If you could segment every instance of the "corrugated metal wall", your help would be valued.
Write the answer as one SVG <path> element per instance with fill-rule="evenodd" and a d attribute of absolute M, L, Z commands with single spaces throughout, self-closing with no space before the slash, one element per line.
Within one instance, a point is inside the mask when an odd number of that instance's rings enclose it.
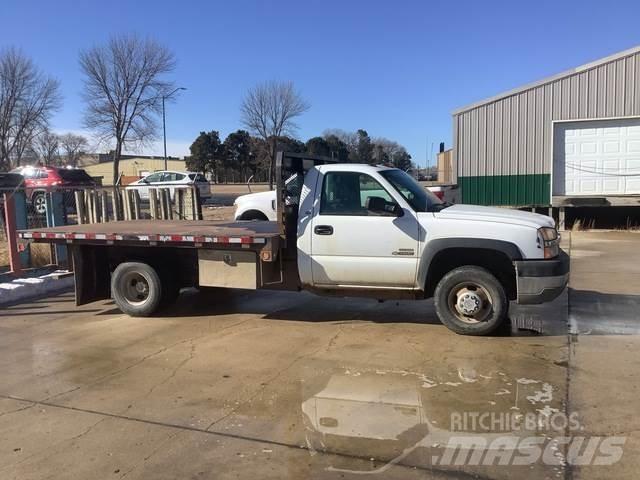
<path fill-rule="evenodd" d="M 465 202 L 508 205 L 545 204 L 550 196 L 549 176 L 552 170 L 552 120 L 589 119 L 634 116 L 640 116 L 640 51 L 625 56 L 584 69 L 513 94 L 455 113 L 453 117 L 453 145 L 456 173 Z M 523 175 L 532 176 L 526 179 L 513 177 Z M 477 177 L 501 177 L 492 179 Z"/>

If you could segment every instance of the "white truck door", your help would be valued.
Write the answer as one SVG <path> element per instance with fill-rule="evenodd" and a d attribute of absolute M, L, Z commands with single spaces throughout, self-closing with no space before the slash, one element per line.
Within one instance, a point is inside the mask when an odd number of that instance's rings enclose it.
<path fill-rule="evenodd" d="M 410 209 L 400 207 L 395 199 L 374 177 L 365 173 L 345 171 L 328 171 L 319 179 L 320 197 L 312 222 L 311 237 L 311 265 L 314 286 L 333 285 L 412 288 L 415 284 L 418 255 L 419 229 L 416 217 Z M 384 211 L 373 212 L 369 208 L 374 203 L 383 205 Z M 401 217 L 393 212 L 395 208 L 402 212 Z"/>

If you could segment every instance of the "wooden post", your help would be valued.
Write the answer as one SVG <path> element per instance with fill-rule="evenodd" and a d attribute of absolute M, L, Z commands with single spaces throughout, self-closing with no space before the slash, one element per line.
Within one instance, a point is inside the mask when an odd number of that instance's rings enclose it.
<path fill-rule="evenodd" d="M 157 219 L 158 217 L 158 200 L 157 193 L 156 189 L 151 188 L 149 189 L 149 193 L 150 211 L 151 219 Z"/>
<path fill-rule="evenodd" d="M 99 194 L 101 211 L 101 222 L 104 223 L 108 222 L 108 210 L 107 206 L 108 198 L 107 192 L 104 190 L 100 190 Z"/>
<path fill-rule="evenodd" d="M 165 191 L 166 205 L 166 211 L 167 215 L 166 219 L 172 220 L 173 218 L 173 207 L 171 197 L 171 193 L 170 189 L 166 189 Z"/>
<path fill-rule="evenodd" d="M 122 204 L 120 196 L 120 191 L 118 187 L 114 186 L 113 191 L 113 214 L 114 220 L 119 221 L 117 220 L 122 220 Z"/>
<path fill-rule="evenodd" d="M 6 224 L 6 234 L 9 253 L 9 265 L 12 272 L 18 276 L 22 270 L 18 249 L 16 219 L 16 214 L 15 209 L 16 203 L 14 197 L 11 193 L 4 193 L 5 222 Z"/>
<path fill-rule="evenodd" d="M 46 194 L 46 217 L 47 227 L 53 227 L 65 225 L 65 219 L 64 192 L 55 191 Z M 51 263 L 61 266 L 68 266 L 68 254 L 66 245 L 52 245 L 53 258 L 51 258 Z"/>
<path fill-rule="evenodd" d="M 185 190 L 181 188 L 175 188 L 174 200 L 176 208 L 176 213 L 179 219 L 185 219 L 184 202 Z"/>
<path fill-rule="evenodd" d="M 197 219 L 196 200 L 195 187 L 185 191 L 185 210 L 187 210 L 185 216 L 187 220 L 193 220 Z"/>
<path fill-rule="evenodd" d="M 138 190 L 136 189 L 131 192 L 132 194 L 133 200 L 134 218 L 137 219 L 141 219 L 140 202 L 140 196 Z"/>
<path fill-rule="evenodd" d="M 77 218 L 78 224 L 83 224 L 87 223 L 86 221 L 84 197 L 84 193 L 81 191 L 75 191 L 74 194 L 75 199 L 76 207 Z"/>
<path fill-rule="evenodd" d="M 87 223 L 91 224 L 93 223 L 97 223 L 96 214 L 96 209 L 94 193 L 91 189 L 86 189 L 84 192 L 85 206 L 87 218 Z"/>
<path fill-rule="evenodd" d="M 202 211 L 202 207 L 200 199 L 199 190 L 195 185 L 192 190 L 193 196 L 194 214 L 193 218 L 198 220 L 202 220 L 203 218 Z"/>
<path fill-rule="evenodd" d="M 126 189 L 122 189 L 121 192 L 123 211 L 123 216 L 124 220 L 131 220 L 131 213 L 130 202 L 129 191 Z"/>

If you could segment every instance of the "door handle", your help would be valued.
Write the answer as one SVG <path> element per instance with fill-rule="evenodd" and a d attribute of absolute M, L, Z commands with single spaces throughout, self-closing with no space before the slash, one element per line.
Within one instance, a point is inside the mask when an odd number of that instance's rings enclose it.
<path fill-rule="evenodd" d="M 314 233 L 318 235 L 332 235 L 333 233 L 333 227 L 328 225 L 318 225 L 314 227 Z"/>

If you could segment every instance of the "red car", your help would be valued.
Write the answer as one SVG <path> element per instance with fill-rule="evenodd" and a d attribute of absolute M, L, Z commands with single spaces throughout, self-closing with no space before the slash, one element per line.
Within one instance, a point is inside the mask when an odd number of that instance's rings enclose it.
<path fill-rule="evenodd" d="M 46 213 L 46 202 L 45 193 L 54 189 L 69 189 L 70 193 L 74 187 L 86 187 L 95 186 L 96 182 L 87 174 L 85 170 L 77 169 L 43 166 L 29 166 L 16 168 L 10 172 L 17 173 L 23 176 L 25 180 L 25 187 L 27 198 L 31 203 L 37 215 Z"/>

